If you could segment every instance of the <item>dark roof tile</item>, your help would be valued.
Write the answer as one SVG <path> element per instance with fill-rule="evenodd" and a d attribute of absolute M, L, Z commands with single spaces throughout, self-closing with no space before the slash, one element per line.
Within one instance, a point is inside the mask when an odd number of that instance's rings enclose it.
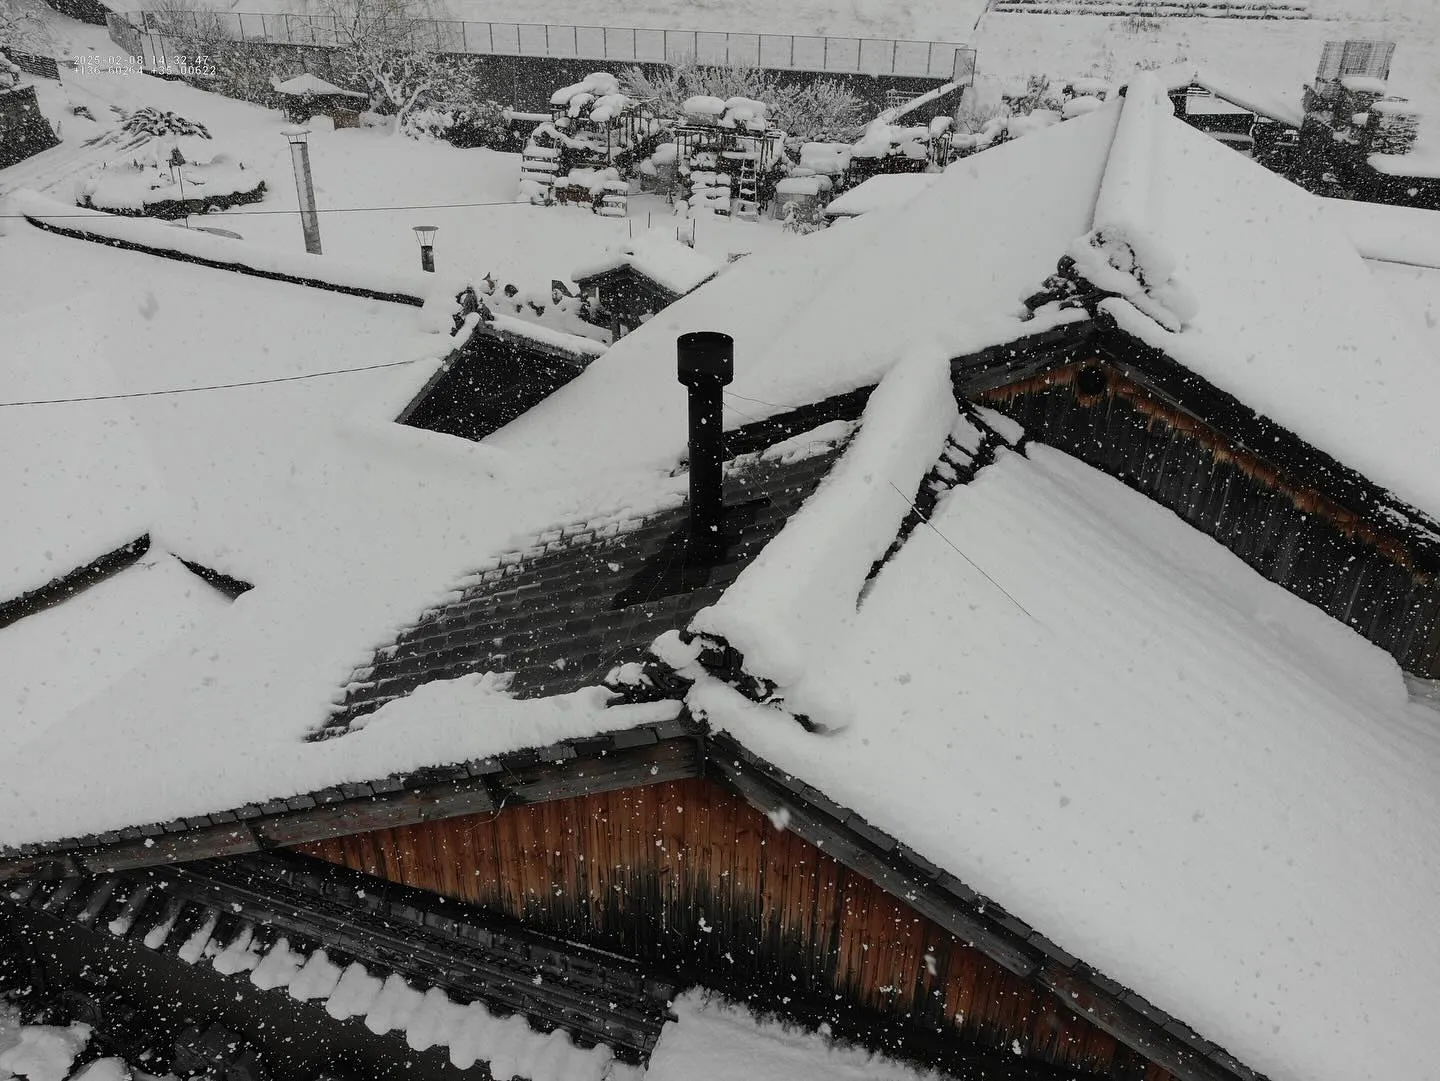
<path fill-rule="evenodd" d="M 725 559 L 705 567 L 685 563 L 682 557 L 687 510 L 682 503 L 638 518 L 627 507 L 615 515 L 547 528 L 523 549 L 506 553 L 468 575 L 446 601 L 421 615 L 391 642 L 382 644 L 338 696 L 335 713 L 312 738 L 343 735 L 352 721 L 428 682 L 488 671 L 513 673 L 509 692 L 522 698 L 556 695 L 600 684 L 616 665 L 643 659 L 652 640 L 666 630 L 684 626 L 700 608 L 713 603 L 757 552 L 773 538 L 825 476 L 840 450 L 827 444 L 800 456 L 749 457 L 732 464 L 726 487 L 731 541 Z M 786 438 L 800 430 L 782 417 L 764 423 L 771 438 Z M 863 397 L 841 403 L 852 411 Z M 811 426 L 833 418 L 817 414 Z"/>

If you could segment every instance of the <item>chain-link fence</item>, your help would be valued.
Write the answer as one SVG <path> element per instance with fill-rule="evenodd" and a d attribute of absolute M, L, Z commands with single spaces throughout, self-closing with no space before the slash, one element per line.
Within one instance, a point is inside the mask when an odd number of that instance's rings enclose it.
<path fill-rule="evenodd" d="M 675 63 L 692 57 L 704 64 L 753 66 L 758 68 L 849 74 L 935 78 L 968 83 L 974 78 L 975 51 L 960 43 L 868 38 L 744 33 L 470 21 L 411 20 L 410 32 L 416 43 L 448 53 L 537 57 L 645 63 Z M 165 18 L 188 17 L 218 23 L 233 39 L 319 47 L 335 47 L 338 23 L 333 16 L 205 12 L 201 13 L 167 13 Z M 128 20 L 148 37 L 163 36 L 161 24 L 153 13 L 128 15 Z M 164 55 L 164 45 L 148 41 L 144 55 Z"/>

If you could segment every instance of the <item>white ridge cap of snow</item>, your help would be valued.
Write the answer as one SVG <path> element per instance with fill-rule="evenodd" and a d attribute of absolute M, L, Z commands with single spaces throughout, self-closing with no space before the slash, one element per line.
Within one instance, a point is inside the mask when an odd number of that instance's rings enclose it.
<path fill-rule="evenodd" d="M 716 602 L 698 613 L 689 626 L 694 633 L 720 636 L 742 653 L 746 670 L 786 688 L 806 672 L 810 659 L 853 613 L 862 586 L 870 570 L 893 541 L 925 474 L 934 464 L 957 418 L 947 354 L 928 350 L 905 358 L 886 374 L 868 400 L 859 431 L 818 489 Z"/>
<path fill-rule="evenodd" d="M 1130 81 L 1095 206 L 1093 229 L 1070 246 L 1069 253 L 1085 277 L 1098 287 L 1121 295 L 1168 330 L 1177 331 L 1195 316 L 1195 300 L 1176 278 L 1173 253 L 1157 242 L 1155 229 L 1157 186 L 1159 179 L 1158 145 L 1162 126 L 1174 120 L 1163 86 L 1151 73 L 1142 73 Z"/>

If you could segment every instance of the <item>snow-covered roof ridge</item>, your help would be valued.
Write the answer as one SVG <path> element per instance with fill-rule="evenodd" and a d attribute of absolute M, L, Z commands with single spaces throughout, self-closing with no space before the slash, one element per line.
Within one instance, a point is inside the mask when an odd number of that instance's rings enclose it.
<path fill-rule="evenodd" d="M 890 547 L 928 470 L 935 462 L 958 417 L 945 354 L 927 350 L 902 360 L 884 376 L 866 405 L 860 431 L 815 494 L 714 605 L 698 613 L 689 626 L 690 633 L 720 639 L 742 654 L 747 673 L 777 687 L 781 696 L 805 674 L 812 656 L 852 613 L 867 576 Z"/>
<path fill-rule="evenodd" d="M 1171 65 L 1139 74 L 1157 79 L 1167 92 L 1179 91 L 1191 86 L 1197 86 L 1207 90 L 1216 97 L 1244 110 L 1298 129 L 1303 121 L 1303 113 L 1296 103 L 1277 93 L 1187 61 L 1181 61 Z"/>
<path fill-rule="evenodd" d="M 29 190 L 9 193 L 10 208 L 40 228 L 120 243 L 157 254 L 200 261 L 220 269 L 231 269 L 283 280 L 313 282 L 345 291 L 418 305 L 431 297 L 453 298 L 468 284 L 456 275 L 428 273 L 265 247 L 251 242 L 222 237 L 192 229 L 173 228 L 170 223 L 148 218 L 126 217 L 81 208 Z"/>
<path fill-rule="evenodd" d="M 1072 243 L 1069 253 L 1080 273 L 1094 285 L 1123 297 L 1168 330 L 1178 331 L 1197 314 L 1194 299 L 1175 277 L 1175 256 L 1156 241 L 1158 145 L 1161 126 L 1174 120 L 1163 85 L 1151 73 L 1142 73 L 1129 83 L 1097 198 L 1091 232 Z"/>

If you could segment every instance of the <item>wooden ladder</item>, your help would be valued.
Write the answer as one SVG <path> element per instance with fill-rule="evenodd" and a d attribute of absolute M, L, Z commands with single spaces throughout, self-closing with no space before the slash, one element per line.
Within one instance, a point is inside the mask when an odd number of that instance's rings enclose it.
<path fill-rule="evenodd" d="M 738 179 L 737 198 L 734 211 L 736 217 L 745 220 L 757 220 L 759 208 L 758 199 L 758 173 L 754 156 L 747 156 L 741 160 Z"/>

